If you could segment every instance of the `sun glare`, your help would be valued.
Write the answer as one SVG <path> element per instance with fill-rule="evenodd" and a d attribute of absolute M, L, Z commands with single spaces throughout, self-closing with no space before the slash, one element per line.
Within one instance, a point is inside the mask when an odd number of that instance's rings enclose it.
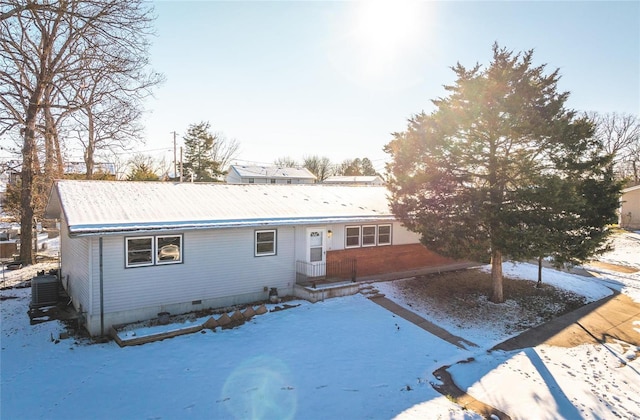
<path fill-rule="evenodd" d="M 421 78 L 421 62 L 425 53 L 425 44 L 428 40 L 429 18 L 427 11 L 430 7 L 428 2 L 408 0 L 384 1 L 371 0 L 351 3 L 350 9 L 341 24 L 341 32 L 330 47 L 329 56 L 336 69 L 355 83 L 370 90 L 396 91 L 417 84 Z"/>
<path fill-rule="evenodd" d="M 397 49 L 403 49 L 414 41 L 414 37 L 420 37 L 421 19 L 421 13 L 420 3 L 413 1 L 390 1 L 370 1 L 358 2 L 354 11 L 354 17 L 353 34 L 357 43 L 375 53 L 386 54 L 392 53 Z"/>

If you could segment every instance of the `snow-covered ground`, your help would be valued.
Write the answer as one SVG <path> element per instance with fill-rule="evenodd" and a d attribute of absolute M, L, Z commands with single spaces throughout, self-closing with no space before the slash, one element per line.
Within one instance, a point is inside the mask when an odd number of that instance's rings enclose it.
<path fill-rule="evenodd" d="M 64 326 L 54 321 L 31 326 L 26 313 L 30 298 L 30 289 L 13 289 L 1 291 L 0 419 L 62 418 L 178 419 L 187 418 L 298 418 L 317 419 L 354 418 L 478 419 L 482 417 L 462 409 L 435 391 L 429 383 L 436 381 L 431 372 L 446 364 L 458 385 L 480 400 L 499 408 L 515 419 L 640 418 L 640 359 L 634 359 L 637 350 L 622 343 L 607 345 L 584 345 L 570 349 L 545 346 L 513 352 L 485 352 L 501 337 L 489 326 L 471 331 L 431 317 L 432 321 L 480 345 L 465 351 L 443 341 L 359 295 L 312 304 L 300 301 L 296 308 L 260 315 L 237 329 L 192 334 L 134 347 L 119 348 L 115 343 L 91 344 L 85 340 L 57 339 Z M 588 279 L 550 270 L 544 273 L 545 282 L 574 290 L 593 300 L 608 294 L 605 283 L 633 296 L 640 282 L 640 273 L 624 274 L 624 278 Z M 625 237 L 615 252 L 604 256 L 611 263 L 640 268 L 640 242 Z M 530 266 L 505 264 L 508 274 L 535 281 L 535 271 Z M 6 272 L 5 284 L 15 284 L 20 272 Z M 473 356 L 474 363 L 454 364 Z M 392 282 L 379 286 L 392 292 Z"/>
<path fill-rule="evenodd" d="M 615 235 L 613 241 L 614 249 L 598 258 L 598 260 L 607 263 L 639 270 L 632 273 L 626 273 L 589 264 L 584 265 L 588 270 L 595 275 L 599 276 L 604 284 L 629 296 L 636 302 L 640 302 L 640 231 L 635 232 L 626 232 Z"/>

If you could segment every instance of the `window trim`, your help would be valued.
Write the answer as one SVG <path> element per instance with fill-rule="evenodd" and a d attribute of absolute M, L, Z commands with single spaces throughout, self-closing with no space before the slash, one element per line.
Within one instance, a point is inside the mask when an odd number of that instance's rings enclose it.
<path fill-rule="evenodd" d="M 154 254 L 155 258 L 155 265 L 163 265 L 178 264 L 183 262 L 183 235 L 179 234 L 174 235 L 159 235 L 155 236 L 155 247 L 156 249 Z M 162 238 L 179 238 L 180 242 L 179 249 L 179 254 L 180 258 L 177 260 L 160 260 L 158 257 L 159 248 L 158 247 L 158 240 Z"/>
<path fill-rule="evenodd" d="M 377 245 L 377 236 L 378 232 L 377 225 L 362 225 L 361 228 L 361 246 L 364 247 L 373 247 Z M 365 228 L 373 228 L 373 235 L 367 235 L 367 237 L 373 236 L 372 237 L 373 239 L 373 243 L 367 244 L 365 244 L 365 234 L 364 232 Z"/>
<path fill-rule="evenodd" d="M 130 237 L 125 237 L 125 268 L 132 268 L 153 266 L 155 259 L 155 255 L 154 257 L 155 251 L 154 236 L 134 236 Z M 150 251 L 151 255 L 151 259 L 149 262 L 141 263 L 129 263 L 129 240 L 139 240 L 141 239 L 148 239 L 151 243 L 151 247 Z"/>
<path fill-rule="evenodd" d="M 124 236 L 125 244 L 125 269 L 132 268 L 156 266 L 164 265 L 179 264 L 184 263 L 184 241 L 183 234 L 176 234 L 172 235 L 156 235 L 134 236 Z M 140 239 L 149 239 L 151 242 L 151 262 L 137 263 L 129 264 L 129 240 L 138 240 Z M 158 258 L 158 238 L 179 237 L 180 239 L 180 260 L 172 260 L 160 261 Z"/>
<path fill-rule="evenodd" d="M 378 246 L 388 246 L 392 244 L 392 224 L 380 224 L 382 225 L 377 225 L 377 229 L 376 240 Z M 389 229 L 389 238 L 388 242 L 381 242 L 380 239 L 380 227 L 388 227 Z"/>
<path fill-rule="evenodd" d="M 258 257 L 273 256 L 277 255 L 277 229 L 263 229 L 259 230 L 254 230 L 254 257 Z M 273 233 L 273 252 L 258 252 L 258 233 Z M 265 241 L 259 243 L 269 243 Z"/>
<path fill-rule="evenodd" d="M 345 249 L 348 248 L 357 248 L 361 247 L 361 242 L 362 226 L 351 225 L 349 226 L 345 226 Z M 356 236 L 349 236 L 348 234 L 348 230 L 353 228 L 358 230 L 358 243 L 355 245 L 349 245 L 348 242 L 349 238 L 352 238 Z"/>

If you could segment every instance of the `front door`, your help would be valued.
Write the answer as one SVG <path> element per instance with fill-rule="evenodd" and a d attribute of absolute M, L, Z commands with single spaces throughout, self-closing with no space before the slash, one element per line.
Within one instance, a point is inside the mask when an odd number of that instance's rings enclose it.
<path fill-rule="evenodd" d="M 322 277 L 326 275 L 325 253 L 326 253 L 325 246 L 325 229 L 308 228 L 307 231 L 307 259 L 308 265 L 307 276 L 312 277 Z"/>

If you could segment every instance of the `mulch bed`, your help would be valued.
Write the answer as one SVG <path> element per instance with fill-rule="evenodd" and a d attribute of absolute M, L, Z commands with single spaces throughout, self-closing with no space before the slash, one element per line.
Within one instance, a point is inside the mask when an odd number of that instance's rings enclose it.
<path fill-rule="evenodd" d="M 487 322 L 505 317 L 511 317 L 513 322 L 511 326 L 513 330 L 525 329 L 542 323 L 583 306 L 586 302 L 585 297 L 543 283 L 538 289 L 535 282 L 505 277 L 503 281 L 503 290 L 505 303 L 496 304 L 489 301 L 492 289 L 490 273 L 475 269 L 422 276 L 400 282 L 398 286 L 404 295 L 415 301 L 424 302 L 426 308 L 441 316 L 456 320 L 460 325 Z"/>

